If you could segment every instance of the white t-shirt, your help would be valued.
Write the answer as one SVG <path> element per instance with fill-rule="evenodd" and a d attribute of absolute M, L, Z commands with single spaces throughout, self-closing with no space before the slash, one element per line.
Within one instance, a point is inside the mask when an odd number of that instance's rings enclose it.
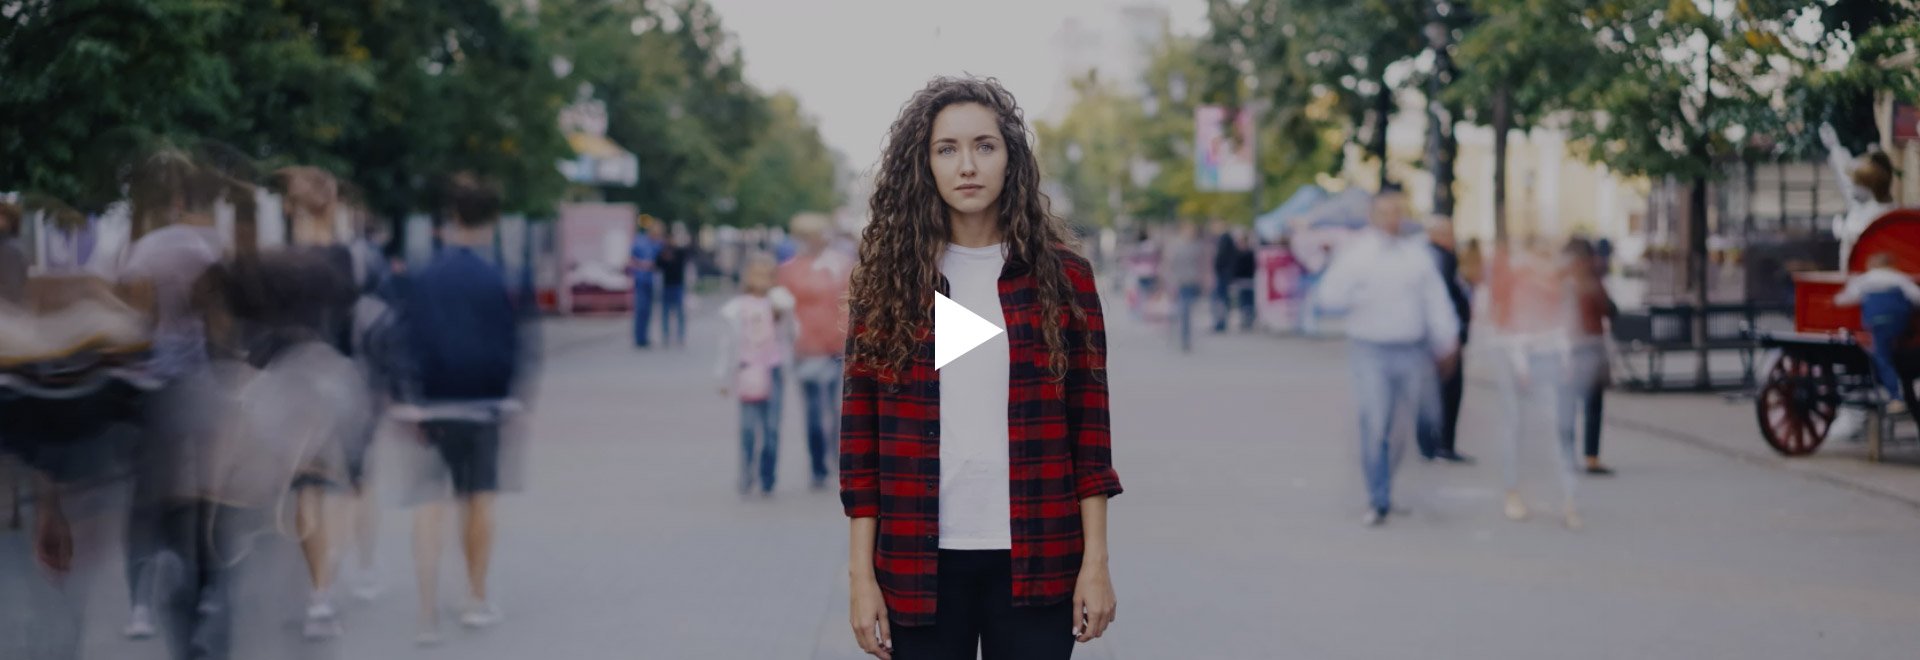
<path fill-rule="evenodd" d="M 1004 332 L 950 363 L 940 371 L 940 435 L 939 548 L 955 550 L 1006 550 L 1012 547 L 1010 523 L 1009 431 L 1010 345 Z M 998 280 L 1005 262 L 1000 246 L 973 248 L 949 245 L 940 266 L 950 285 L 949 298 L 1002 329 L 1007 325 L 998 292 Z"/>

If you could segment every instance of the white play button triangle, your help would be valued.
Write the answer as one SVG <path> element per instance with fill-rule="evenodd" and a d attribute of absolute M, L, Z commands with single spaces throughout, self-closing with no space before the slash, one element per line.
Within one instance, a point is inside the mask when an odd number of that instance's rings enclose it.
<path fill-rule="evenodd" d="M 937 370 L 1005 331 L 944 295 L 935 292 L 934 319 L 935 366 Z"/>

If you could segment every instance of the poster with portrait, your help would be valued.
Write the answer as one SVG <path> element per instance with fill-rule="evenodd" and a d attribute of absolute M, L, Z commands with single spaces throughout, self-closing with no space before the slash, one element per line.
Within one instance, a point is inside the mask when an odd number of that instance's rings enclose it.
<path fill-rule="evenodd" d="M 1201 106 L 1195 109 L 1195 134 L 1194 159 L 1196 164 L 1195 189 L 1206 192 L 1251 192 L 1255 184 L 1256 170 L 1253 113 L 1242 109 L 1232 109 L 1221 106 Z"/>

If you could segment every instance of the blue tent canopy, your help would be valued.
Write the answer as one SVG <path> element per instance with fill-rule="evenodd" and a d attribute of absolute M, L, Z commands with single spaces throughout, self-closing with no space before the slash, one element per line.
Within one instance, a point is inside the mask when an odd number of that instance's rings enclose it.
<path fill-rule="evenodd" d="M 1255 230 L 1263 240 L 1272 241 L 1286 234 L 1288 221 L 1318 205 L 1330 196 L 1323 188 L 1313 184 L 1308 184 L 1299 188 L 1284 202 L 1270 211 L 1257 217 L 1254 222 Z"/>

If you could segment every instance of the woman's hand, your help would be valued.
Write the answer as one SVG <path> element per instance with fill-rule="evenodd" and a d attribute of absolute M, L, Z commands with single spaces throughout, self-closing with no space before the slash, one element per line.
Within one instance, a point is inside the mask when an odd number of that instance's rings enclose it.
<path fill-rule="evenodd" d="M 851 627 L 861 650 L 882 660 L 890 660 L 893 645 L 884 597 L 876 580 L 855 578 L 851 586 L 850 599 Z"/>
<path fill-rule="evenodd" d="M 57 577 L 64 577 L 71 571 L 74 552 L 74 546 L 71 528 L 56 496 L 43 496 L 36 512 L 36 525 L 35 544 L 36 558 L 42 567 Z"/>
<path fill-rule="evenodd" d="M 1102 636 L 1107 628 L 1115 619 L 1117 605 L 1109 573 L 1105 565 L 1083 567 L 1078 578 L 1073 601 L 1074 622 L 1073 633 L 1079 643 L 1087 643 Z"/>

